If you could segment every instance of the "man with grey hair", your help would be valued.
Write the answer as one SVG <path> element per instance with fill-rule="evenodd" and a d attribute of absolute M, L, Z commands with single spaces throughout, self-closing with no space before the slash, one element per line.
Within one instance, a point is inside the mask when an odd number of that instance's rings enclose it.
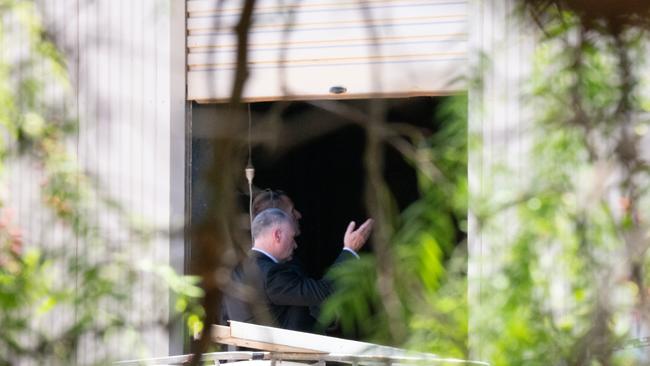
<path fill-rule="evenodd" d="M 327 277 L 319 280 L 308 277 L 294 266 L 287 264 L 297 246 L 294 239 L 297 232 L 295 220 L 281 209 L 271 208 L 263 211 L 256 216 L 252 224 L 253 247 L 249 257 L 234 269 L 231 280 L 236 287 L 224 296 L 224 304 L 229 320 L 233 320 L 281 327 L 286 329 L 305 330 L 300 318 L 292 316 L 292 308 L 315 306 L 319 305 L 333 292 L 332 283 Z M 355 230 L 354 222 L 349 225 L 344 236 L 344 248 L 334 264 L 335 266 L 346 260 L 356 258 L 356 252 L 365 244 L 374 223 L 370 220 Z"/>
<path fill-rule="evenodd" d="M 297 229 L 292 218 L 280 209 L 272 208 L 261 212 L 253 221 L 251 231 L 254 242 L 253 246 L 253 250 L 267 255 L 277 263 L 286 261 L 290 259 L 294 250 L 297 246 L 294 239 L 297 233 Z"/>

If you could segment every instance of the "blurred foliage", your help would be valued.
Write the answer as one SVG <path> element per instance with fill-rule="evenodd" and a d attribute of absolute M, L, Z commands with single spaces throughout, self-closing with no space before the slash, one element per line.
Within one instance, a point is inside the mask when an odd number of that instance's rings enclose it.
<path fill-rule="evenodd" d="M 481 278 L 476 278 L 478 293 L 471 308 L 473 321 L 473 353 L 495 365 L 634 365 L 650 363 L 647 348 L 628 348 L 630 338 L 647 335 L 649 320 L 647 273 L 648 224 L 645 217 L 647 207 L 648 162 L 641 149 L 648 123 L 641 80 L 645 63 L 647 36 L 642 28 L 619 21 L 614 25 L 615 11 L 599 20 L 578 9 L 579 1 L 522 1 L 527 17 L 531 15 L 542 31 L 536 53 L 532 82 L 533 92 L 528 107 L 535 111 L 534 119 L 526 133 L 533 141 L 528 155 L 524 156 L 525 178 L 505 168 L 496 170 L 492 179 L 507 183 L 523 179 L 520 190 L 510 190 L 506 197 L 484 197 L 481 204 L 494 209 L 478 212 L 481 235 L 491 244 L 473 264 L 482 268 Z"/>
<path fill-rule="evenodd" d="M 422 351 L 437 353 L 445 356 L 463 358 L 467 356 L 467 253 L 465 240 L 467 224 L 467 99 L 465 95 L 446 98 L 439 108 L 437 115 L 431 117 L 443 122 L 439 131 L 412 142 L 415 150 L 414 156 L 404 156 L 416 169 L 421 199 L 412 204 L 395 218 L 396 229 L 390 242 L 395 256 L 394 288 L 398 291 L 399 313 L 389 317 L 379 294 L 378 273 L 383 270 L 373 254 L 364 254 L 360 260 L 335 268 L 331 272 L 337 283 L 337 292 L 324 304 L 321 321 L 325 324 L 338 319 L 344 335 L 357 335 L 367 340 L 384 344 L 393 343 Z M 395 338 L 388 323 L 396 315 L 406 328 L 406 336 L 402 339 Z"/>
<path fill-rule="evenodd" d="M 44 28 L 35 4 L 26 0 L 0 0 L 0 48 L 15 52 L 5 52 L 0 60 L 0 329 L 0 365 L 10 365 L 31 360 L 37 364 L 60 365 L 109 362 L 113 356 L 100 349 L 94 359 L 78 354 L 81 344 L 91 342 L 105 343 L 116 337 L 132 340 L 130 353 L 136 351 L 141 341 L 131 337 L 136 329 L 130 309 L 134 283 L 148 273 L 158 276 L 160 292 L 168 285 L 176 295 L 176 308 L 180 314 L 198 310 L 196 299 L 202 295 L 195 279 L 176 275 L 171 268 L 154 264 L 136 264 L 128 254 L 115 245 L 115 239 L 100 231 L 95 223 L 90 220 L 92 210 L 115 213 L 125 221 L 136 245 L 145 245 L 152 234 L 128 223 L 128 214 L 97 188 L 96 182 L 84 173 L 66 144 L 67 139 L 76 131 L 77 121 L 66 112 L 68 100 L 61 102 L 46 99 L 44 89 L 54 86 L 62 89 L 69 99 L 71 91 L 65 60 Z M 52 224 L 62 225 L 71 235 L 71 240 L 60 249 L 53 249 L 52 243 L 26 242 L 27 232 L 19 226 L 13 208 L 7 205 L 9 182 L 6 172 L 7 165 L 37 167 L 44 177 L 40 186 L 43 207 L 50 210 L 56 219 Z M 51 327 L 53 318 L 57 319 L 57 327 Z M 157 324 L 138 324 L 147 328 Z M 91 247 L 93 255 L 87 256 Z"/>

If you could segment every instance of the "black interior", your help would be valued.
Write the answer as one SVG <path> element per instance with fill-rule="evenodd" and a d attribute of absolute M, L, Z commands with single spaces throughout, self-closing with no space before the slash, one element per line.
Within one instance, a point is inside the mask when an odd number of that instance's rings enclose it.
<path fill-rule="evenodd" d="M 287 132 L 279 136 L 279 144 L 291 145 L 291 149 L 277 149 L 259 146 L 252 149 L 252 159 L 256 172 L 254 183 L 257 187 L 280 189 L 288 193 L 303 216 L 301 223 L 302 234 L 296 239 L 299 246 L 296 253 L 312 276 L 320 276 L 341 250 L 344 231 L 351 219 L 359 223 L 373 215 L 365 210 L 363 189 L 365 178 L 363 163 L 365 136 L 363 129 L 359 125 L 340 115 L 308 102 L 294 102 L 283 106 L 281 122 Z M 386 108 L 385 119 L 390 123 L 406 123 L 419 128 L 427 134 L 437 131 L 442 121 L 435 121 L 435 111 L 442 98 L 420 97 L 382 100 Z M 419 197 L 415 172 L 393 148 L 386 144 L 384 175 L 399 208 L 403 209 Z M 209 187 L 202 186 L 198 178 L 209 162 L 203 158 L 209 156 L 210 143 L 199 136 L 192 136 L 192 212 L 193 220 L 201 216 L 202 211 L 202 195 L 208 194 Z M 254 123 L 257 127 L 261 123 L 268 123 L 265 119 L 276 105 L 272 102 L 250 104 Z M 368 114 L 370 100 L 351 100 L 335 102 L 363 114 Z M 215 123 L 193 118 L 193 128 L 201 128 L 201 123 Z M 314 126 L 323 126 L 325 132 L 314 134 Z M 368 243 L 363 250 L 372 250 L 372 243 Z M 196 109 L 216 107 L 194 105 Z M 303 142 L 294 145 L 296 139 Z"/>

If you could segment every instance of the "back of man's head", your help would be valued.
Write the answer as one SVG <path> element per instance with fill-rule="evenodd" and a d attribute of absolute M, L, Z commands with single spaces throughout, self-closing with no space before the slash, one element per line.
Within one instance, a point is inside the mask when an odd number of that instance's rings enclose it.
<path fill-rule="evenodd" d="M 253 221 L 251 230 L 252 232 L 253 240 L 257 239 L 269 229 L 278 225 L 285 223 L 292 224 L 293 222 L 291 218 L 282 210 L 277 208 L 270 208 L 260 212 Z"/>

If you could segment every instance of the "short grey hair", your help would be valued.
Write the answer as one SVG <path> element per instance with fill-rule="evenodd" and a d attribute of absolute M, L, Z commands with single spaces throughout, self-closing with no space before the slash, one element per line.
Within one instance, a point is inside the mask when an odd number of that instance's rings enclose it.
<path fill-rule="evenodd" d="M 272 227 L 275 225 L 280 224 L 285 222 L 291 224 L 293 222 L 289 215 L 282 210 L 277 208 L 270 208 L 260 212 L 254 219 L 252 225 L 251 231 L 254 240 L 267 229 Z"/>

